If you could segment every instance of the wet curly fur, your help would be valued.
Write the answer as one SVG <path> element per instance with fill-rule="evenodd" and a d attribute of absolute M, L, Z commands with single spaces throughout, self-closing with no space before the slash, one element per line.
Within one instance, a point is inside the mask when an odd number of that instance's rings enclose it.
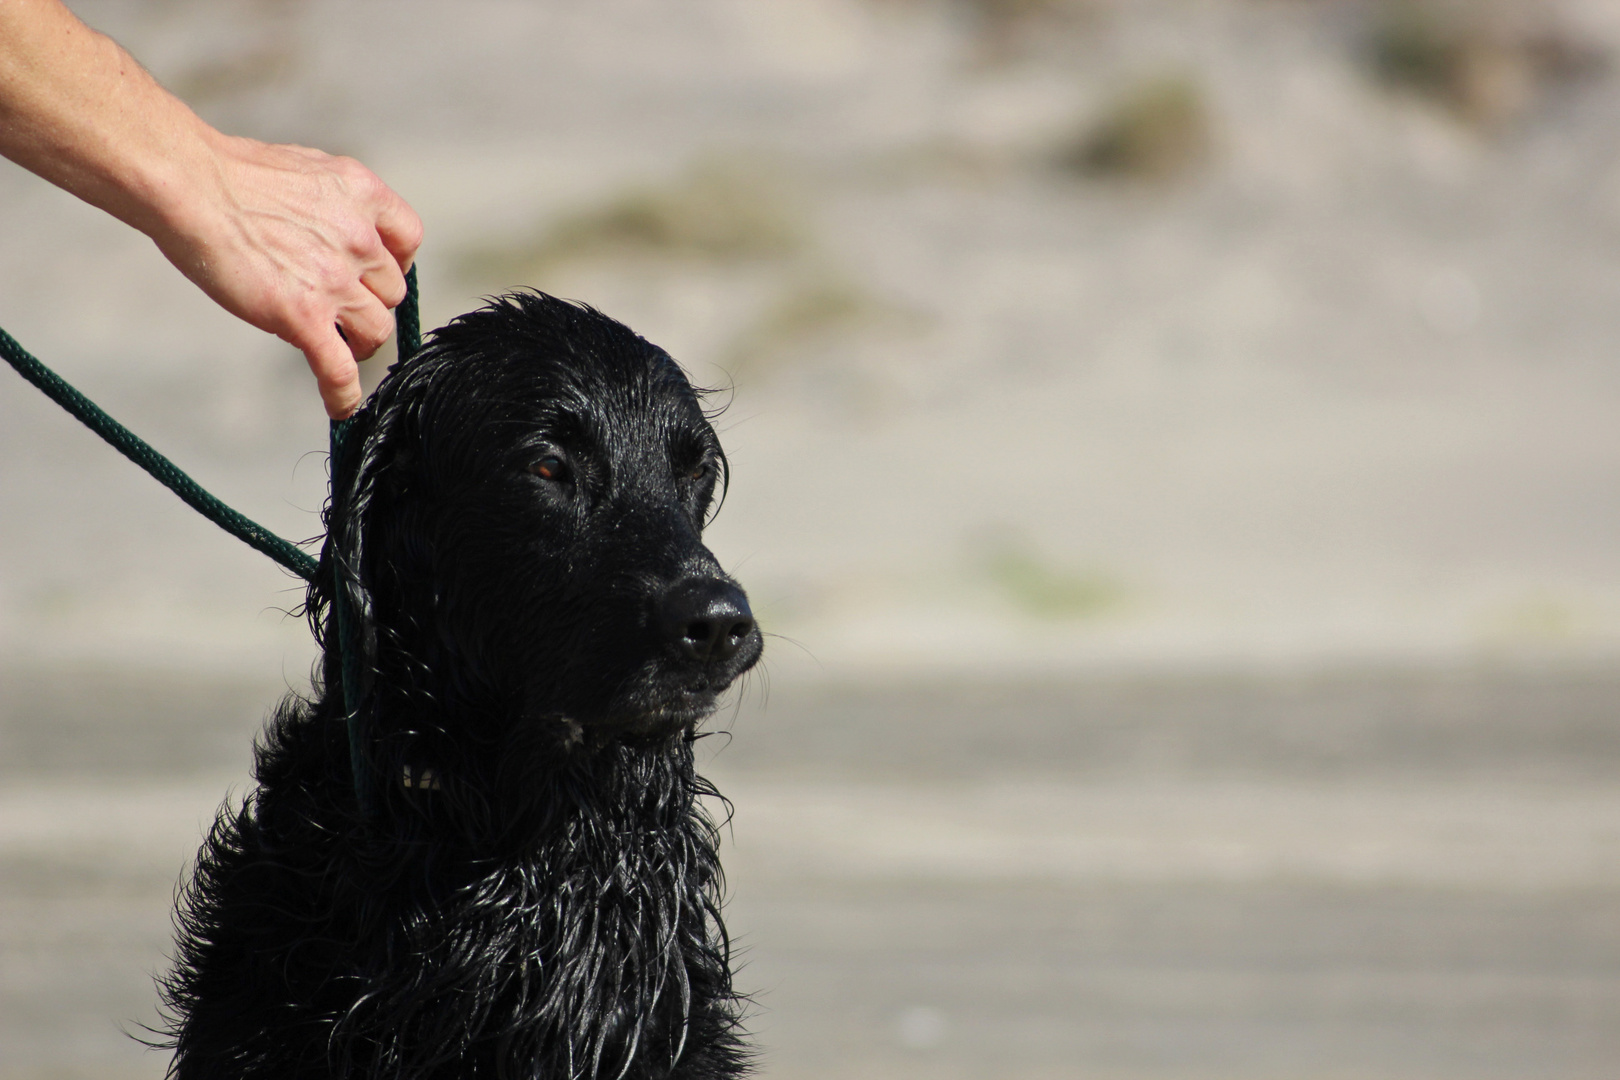
<path fill-rule="evenodd" d="M 696 394 L 667 354 L 592 309 L 526 292 L 501 298 L 435 332 L 422 352 L 392 370 L 349 432 L 327 514 L 328 538 L 306 610 L 325 655 L 315 694 L 282 703 L 256 753 L 257 788 L 239 809 L 221 811 L 179 901 L 177 966 L 164 982 L 176 1080 L 264 1078 L 716 1078 L 742 1076 L 747 1063 L 720 909 L 716 827 L 701 803 L 717 794 L 693 769 L 694 727 L 761 651 L 745 599 L 700 541 L 726 463 Z M 358 769 L 345 724 L 333 572 L 343 577 L 358 663 Z"/>

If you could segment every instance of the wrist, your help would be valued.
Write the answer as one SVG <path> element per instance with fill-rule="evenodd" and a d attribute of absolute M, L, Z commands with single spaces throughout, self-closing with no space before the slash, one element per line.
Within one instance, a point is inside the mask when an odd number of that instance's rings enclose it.
<path fill-rule="evenodd" d="M 114 181 L 120 205 L 105 207 L 113 214 L 165 247 L 165 237 L 176 233 L 195 234 L 203 231 L 210 216 L 209 208 L 217 206 L 225 186 L 222 174 L 228 138 L 211 128 L 182 103 L 170 97 L 175 111 L 161 129 L 154 124 L 148 145 L 131 149 Z"/>

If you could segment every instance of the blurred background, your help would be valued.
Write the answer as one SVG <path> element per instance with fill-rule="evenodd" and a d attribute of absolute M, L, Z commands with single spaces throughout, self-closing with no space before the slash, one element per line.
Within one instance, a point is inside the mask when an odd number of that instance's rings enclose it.
<path fill-rule="evenodd" d="M 730 912 L 767 1078 L 1612 1078 L 1620 1061 L 1620 279 L 1620 4 L 1610 0 L 265 0 L 77 0 L 72 4 L 222 130 L 359 156 L 417 208 L 429 231 L 419 259 L 426 326 L 519 284 L 589 301 L 670 350 L 717 400 L 735 479 L 710 541 L 774 635 L 764 664 L 704 744 L 708 770 L 737 807 L 727 846 Z M 160 1077 L 167 1061 L 125 1035 L 155 1021 L 151 974 L 165 967 L 172 891 L 217 805 L 246 789 L 250 740 L 277 695 L 306 685 L 312 653 L 291 578 L 192 513 L 9 372 L 0 373 L 0 1080 Z M 138 234 L 0 161 L 0 325 L 237 508 L 291 538 L 318 534 L 326 424 L 301 356 L 216 310 Z"/>

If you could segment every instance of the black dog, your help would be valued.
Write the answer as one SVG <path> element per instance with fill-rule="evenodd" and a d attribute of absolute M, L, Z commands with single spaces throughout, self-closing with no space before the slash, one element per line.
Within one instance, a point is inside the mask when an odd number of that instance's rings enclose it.
<path fill-rule="evenodd" d="M 716 828 L 697 800 L 716 793 L 693 771 L 693 731 L 729 684 L 758 660 L 762 643 L 742 591 L 724 575 L 699 537 L 727 465 L 696 394 L 669 355 L 598 312 L 536 293 L 507 296 L 438 330 L 421 353 L 392 370 L 348 434 L 327 516 L 328 538 L 306 608 L 325 655 L 318 694 L 284 702 L 256 754 L 257 789 L 239 811 L 221 813 L 180 901 L 177 969 L 164 985 L 177 1080 L 200 1078 L 715 1078 L 741 1076 L 747 1063 L 720 915 Z M 355 730 L 346 727 L 339 604 L 347 617 Z M 345 580 L 346 605 L 331 594 L 334 569 Z"/>

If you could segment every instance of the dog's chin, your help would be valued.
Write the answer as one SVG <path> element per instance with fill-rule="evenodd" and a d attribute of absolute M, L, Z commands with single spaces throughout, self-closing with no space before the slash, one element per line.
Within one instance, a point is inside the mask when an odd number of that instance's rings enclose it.
<path fill-rule="evenodd" d="M 578 709 L 563 713 L 547 709 L 534 716 L 540 727 L 551 732 L 564 749 L 592 747 L 597 748 L 621 742 L 641 745 L 664 742 L 688 735 L 716 709 L 718 694 L 712 691 L 682 691 L 658 694 L 652 701 L 641 695 L 595 710 Z"/>
<path fill-rule="evenodd" d="M 622 708 L 612 711 L 597 727 L 605 741 L 614 739 L 637 742 L 666 740 L 689 733 L 715 710 L 718 695 L 711 691 L 681 691 L 660 696 L 656 703 L 636 708 Z"/>

